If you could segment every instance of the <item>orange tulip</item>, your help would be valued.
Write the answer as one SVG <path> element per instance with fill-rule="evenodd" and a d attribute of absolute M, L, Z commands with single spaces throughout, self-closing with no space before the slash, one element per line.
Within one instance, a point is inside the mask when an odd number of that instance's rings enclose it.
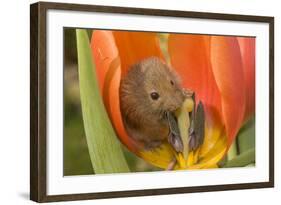
<path fill-rule="evenodd" d="M 205 123 L 205 136 L 203 144 L 195 151 L 192 151 L 189 155 L 186 163 L 181 163 L 182 160 L 169 143 L 164 143 L 159 147 L 149 151 L 140 149 L 136 142 L 126 133 L 121 116 L 119 96 L 119 88 L 121 79 L 125 76 L 130 66 L 141 60 L 153 56 L 166 60 L 159 46 L 158 36 L 156 33 L 146 32 L 107 31 L 99 30 L 93 32 L 91 42 L 92 53 L 94 61 L 100 89 L 106 109 L 117 134 L 122 143 L 130 150 L 145 160 L 154 165 L 166 169 L 174 158 L 178 160 L 175 169 L 192 169 L 217 167 L 217 163 L 223 158 L 244 122 L 254 114 L 255 106 L 255 39 L 244 37 L 213 36 L 207 35 L 173 34 L 168 35 L 168 50 L 171 66 L 182 77 L 182 87 L 193 90 L 196 94 L 196 102 L 202 101 L 204 105 L 206 118 Z M 187 163 L 187 167 L 182 165 Z"/>

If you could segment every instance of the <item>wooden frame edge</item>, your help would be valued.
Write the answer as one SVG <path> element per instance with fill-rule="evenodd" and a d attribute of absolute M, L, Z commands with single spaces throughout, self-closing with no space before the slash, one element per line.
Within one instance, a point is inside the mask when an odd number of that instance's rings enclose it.
<path fill-rule="evenodd" d="M 93 5 L 41 2 L 30 5 L 30 199 L 37 202 L 49 202 L 60 201 L 81 200 L 106 198 L 127 197 L 170 194 L 178 194 L 200 192 L 220 191 L 244 189 L 265 188 L 274 187 L 274 17 L 264 16 L 256 16 L 229 14 L 211 13 L 168 10 L 163 10 L 139 8 L 100 6 Z M 59 195 L 47 195 L 46 188 L 46 180 L 47 176 L 46 169 L 46 113 L 46 35 L 46 12 L 48 9 L 71 10 L 85 11 L 90 12 L 94 10 L 98 12 L 118 13 L 129 14 L 164 16 L 190 17 L 195 18 L 242 21 L 263 22 L 269 24 L 269 35 L 270 57 L 269 61 L 270 83 L 269 88 L 270 96 L 270 110 L 269 117 L 270 123 L 269 138 L 269 143 L 270 149 L 269 158 L 269 182 L 217 185 L 193 187 L 138 190 L 111 192 L 79 194 Z"/>
<path fill-rule="evenodd" d="M 46 192 L 46 10 L 41 2 L 30 5 L 30 199 L 37 202 L 41 202 L 45 201 L 47 197 Z"/>
<path fill-rule="evenodd" d="M 37 38 L 38 30 L 38 4 L 34 4 L 30 6 L 30 200 L 38 201 L 39 197 L 38 180 L 39 172 L 38 165 L 38 161 L 36 158 L 38 155 L 38 146 L 36 146 L 38 143 L 38 124 L 37 126 L 38 118 L 38 113 L 37 115 L 38 107 L 38 94 L 37 90 L 38 82 L 38 36 Z"/>

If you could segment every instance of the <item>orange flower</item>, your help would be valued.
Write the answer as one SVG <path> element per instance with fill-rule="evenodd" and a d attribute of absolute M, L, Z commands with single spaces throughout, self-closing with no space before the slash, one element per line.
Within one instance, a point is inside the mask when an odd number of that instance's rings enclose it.
<path fill-rule="evenodd" d="M 191 169 L 216 167 L 218 162 L 222 159 L 243 124 L 250 116 L 254 114 L 255 106 L 255 38 L 200 35 L 178 34 L 170 34 L 168 37 L 168 51 L 171 62 L 171 66 L 182 77 L 182 87 L 195 91 L 196 95 L 196 102 L 202 101 L 204 105 L 206 115 L 205 126 L 205 136 L 203 144 L 197 150 L 190 153 L 186 163 L 181 163 L 182 158 L 178 155 L 168 143 L 164 143 L 158 148 L 148 151 L 139 149 L 136 142 L 127 134 L 123 124 L 120 110 L 119 91 L 120 81 L 126 74 L 131 65 L 148 57 L 155 56 L 165 60 L 160 48 L 157 33 L 145 32 L 107 31 L 100 30 L 92 32 L 91 47 L 100 89 L 108 114 L 119 138 L 132 152 L 154 165 L 165 169 L 175 157 L 178 161 L 174 169 Z"/>

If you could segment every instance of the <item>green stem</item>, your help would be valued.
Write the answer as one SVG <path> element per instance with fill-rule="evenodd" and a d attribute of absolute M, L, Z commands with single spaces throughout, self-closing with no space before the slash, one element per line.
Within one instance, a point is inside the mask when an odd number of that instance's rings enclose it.
<path fill-rule="evenodd" d="M 86 30 L 82 29 L 76 29 L 77 43 L 78 61 L 79 81 L 81 102 L 84 126 L 89 153 L 94 171 L 99 174 L 110 173 L 130 172 L 122 151 L 121 146 L 116 136 L 113 128 L 108 117 L 99 91 L 97 79 L 95 71 L 95 65 L 93 62 L 88 35 Z"/>

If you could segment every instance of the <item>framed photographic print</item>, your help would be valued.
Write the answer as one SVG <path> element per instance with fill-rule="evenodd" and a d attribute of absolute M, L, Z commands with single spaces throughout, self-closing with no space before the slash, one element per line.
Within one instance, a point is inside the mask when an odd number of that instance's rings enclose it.
<path fill-rule="evenodd" d="M 274 181 L 274 21 L 272 17 L 148 9 L 40 2 L 31 5 L 30 31 L 31 97 L 30 196 L 33 201 L 43 202 L 183 193 L 273 187 Z"/>

